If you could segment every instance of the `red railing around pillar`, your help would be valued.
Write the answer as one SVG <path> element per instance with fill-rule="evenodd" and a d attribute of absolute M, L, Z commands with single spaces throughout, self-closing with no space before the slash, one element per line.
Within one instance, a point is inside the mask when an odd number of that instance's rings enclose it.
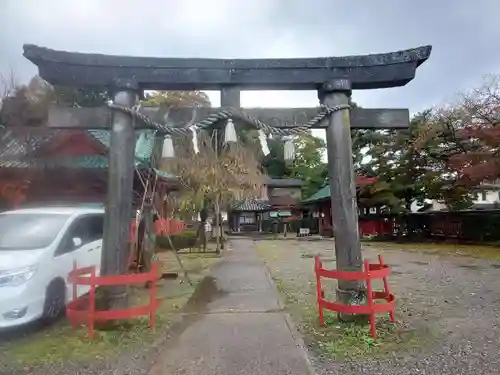
<path fill-rule="evenodd" d="M 149 328 L 154 329 L 155 312 L 161 302 L 156 299 L 156 282 L 159 276 L 159 268 L 157 262 L 152 262 L 151 271 L 146 273 L 131 274 L 110 276 L 96 276 L 96 266 L 78 268 L 75 261 L 73 268 L 68 277 L 68 282 L 72 284 L 72 300 L 67 304 L 66 311 L 67 316 L 70 320 L 73 327 L 76 327 L 78 323 L 87 322 L 89 329 L 89 337 L 92 339 L 94 335 L 95 322 L 102 321 L 128 319 L 144 315 L 149 315 Z M 101 311 L 96 309 L 96 287 L 102 286 L 140 284 L 143 283 L 149 283 L 149 302 L 147 305 L 135 306 L 123 309 L 117 309 Z M 78 297 L 77 292 L 79 286 L 89 286 L 89 290 L 88 294 Z"/>
<path fill-rule="evenodd" d="M 315 270 L 317 285 L 317 299 L 320 324 L 324 325 L 323 309 L 346 314 L 362 314 L 370 316 L 370 335 L 376 339 L 375 313 L 389 313 L 391 322 L 395 323 L 395 297 L 390 291 L 387 277 L 391 274 L 391 270 L 389 266 L 383 263 L 383 258 L 379 256 L 379 264 L 371 264 L 367 261 L 364 262 L 364 269 L 360 272 L 350 272 L 324 269 L 322 263 L 317 255 L 315 258 Z M 361 280 L 366 282 L 367 292 L 367 305 L 348 305 L 338 302 L 327 301 L 324 296 L 324 291 L 321 284 L 321 278 L 327 278 L 341 280 Z M 372 282 L 373 279 L 383 279 L 384 291 L 373 291 Z M 375 302 L 375 300 L 383 300 L 383 302 Z"/>

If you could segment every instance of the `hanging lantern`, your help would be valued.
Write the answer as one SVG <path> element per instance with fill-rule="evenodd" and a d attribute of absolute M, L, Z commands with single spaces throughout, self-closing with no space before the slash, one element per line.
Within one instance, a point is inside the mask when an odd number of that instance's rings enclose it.
<path fill-rule="evenodd" d="M 269 155 L 270 153 L 270 151 L 267 143 L 267 139 L 266 135 L 262 129 L 259 129 L 258 134 L 259 139 L 262 151 L 265 156 Z"/>
<path fill-rule="evenodd" d="M 292 137 L 287 137 L 283 139 L 285 140 L 284 147 L 284 160 L 287 161 L 293 161 L 295 158 L 295 149 Z"/>
<path fill-rule="evenodd" d="M 199 152 L 198 142 L 196 130 L 196 126 L 194 125 L 189 128 L 191 130 L 192 134 L 193 149 L 195 153 L 196 154 L 200 153 Z"/>
<path fill-rule="evenodd" d="M 231 118 L 230 117 L 227 121 L 225 129 L 224 138 L 224 142 L 226 143 L 233 142 L 237 142 L 237 136 L 234 124 Z"/>
<path fill-rule="evenodd" d="M 173 143 L 172 139 L 170 135 L 166 135 L 163 142 L 162 153 L 162 158 L 173 158 L 175 155 L 174 150 Z"/>

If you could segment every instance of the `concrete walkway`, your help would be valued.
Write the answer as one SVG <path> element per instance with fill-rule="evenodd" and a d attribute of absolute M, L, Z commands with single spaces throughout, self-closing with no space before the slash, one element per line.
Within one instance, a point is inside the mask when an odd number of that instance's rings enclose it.
<path fill-rule="evenodd" d="M 178 337 L 161 355 L 161 360 L 153 371 L 155 375 L 283 375 L 305 375 L 312 374 L 306 354 L 294 329 L 289 323 L 289 318 L 282 311 L 277 290 L 264 265 L 257 257 L 253 241 L 246 239 L 235 239 L 230 241 L 230 247 L 224 259 L 213 268 L 211 278 L 206 279 L 194 301 L 192 308 L 197 311 L 201 311 Z"/>

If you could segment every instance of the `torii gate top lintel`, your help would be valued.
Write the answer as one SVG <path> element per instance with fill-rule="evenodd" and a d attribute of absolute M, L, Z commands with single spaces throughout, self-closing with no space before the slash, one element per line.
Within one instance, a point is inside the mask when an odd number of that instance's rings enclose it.
<path fill-rule="evenodd" d="M 341 78 L 349 81 L 352 89 L 375 89 L 402 86 L 411 81 L 415 76 L 416 69 L 429 58 L 432 46 L 426 46 L 388 53 L 338 57 L 270 59 L 224 59 L 140 57 L 79 53 L 54 50 L 29 44 L 23 46 L 24 56 L 38 66 L 41 77 L 52 84 L 74 86 L 100 86 L 114 84 L 117 77 L 123 80 L 135 81 L 141 89 L 162 90 L 219 90 L 225 86 L 237 86 L 241 89 L 256 90 L 317 90 L 326 82 Z"/>

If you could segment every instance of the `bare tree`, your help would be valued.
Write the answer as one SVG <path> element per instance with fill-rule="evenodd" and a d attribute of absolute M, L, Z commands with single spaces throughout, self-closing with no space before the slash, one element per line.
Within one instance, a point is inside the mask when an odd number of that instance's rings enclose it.
<path fill-rule="evenodd" d="M 11 94 L 19 85 L 16 75 L 13 69 L 9 69 L 11 70 L 6 74 L 0 73 L 0 100 L 2 100 Z"/>
<path fill-rule="evenodd" d="M 260 167 L 260 162 L 254 153 L 248 148 L 238 144 L 225 145 L 220 148 L 216 130 L 211 135 L 203 131 L 198 137 L 199 153 L 193 152 L 192 138 L 186 137 L 176 140 L 176 158 L 162 159 L 162 169 L 174 174 L 178 177 L 184 189 L 179 199 L 179 209 L 196 212 L 211 206 L 215 215 L 215 225 L 217 229 L 217 251 L 220 251 L 220 239 L 221 231 L 220 226 L 221 208 L 227 206 L 234 200 L 258 197 L 264 180 Z"/>
<path fill-rule="evenodd" d="M 18 162 L 23 163 L 32 161 L 30 157 L 34 146 L 38 143 L 34 141 L 47 133 L 47 129 L 43 127 L 47 119 L 48 107 L 52 99 L 52 87 L 38 77 L 33 78 L 28 85 L 21 85 L 16 77 L 15 73 L 12 69 L 6 74 L 0 74 L 0 149 L 4 162 Z M 31 185 L 35 171 L 30 168 L 25 171 L 20 181 L 7 181 L 7 185 L 1 189 L 1 198 L 7 201 L 10 207 L 16 206 L 25 199 L 25 192 Z M 35 129 L 26 125 L 38 127 Z"/>

